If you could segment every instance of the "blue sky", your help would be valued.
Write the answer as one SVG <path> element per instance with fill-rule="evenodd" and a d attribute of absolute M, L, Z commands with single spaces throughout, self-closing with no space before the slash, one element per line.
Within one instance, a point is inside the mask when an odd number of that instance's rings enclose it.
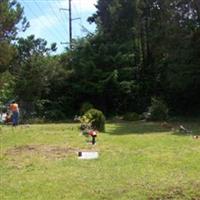
<path fill-rule="evenodd" d="M 24 14 L 27 18 L 30 23 L 30 27 L 23 33 L 19 33 L 19 36 L 25 37 L 29 35 L 33 34 L 37 37 L 43 38 L 48 41 L 48 45 L 56 41 L 58 49 L 56 53 L 61 53 L 67 45 L 63 45 L 59 43 L 64 42 L 69 42 L 69 34 L 68 11 L 59 10 L 62 8 L 68 9 L 68 0 L 17 0 L 24 8 Z M 88 17 L 95 13 L 96 9 L 94 5 L 97 3 L 97 0 L 72 0 L 72 18 L 76 18 L 80 17 L 82 19 L 73 21 L 73 38 L 84 37 L 86 34 L 82 27 L 83 26 L 91 32 L 95 32 L 95 24 L 90 25 L 87 21 Z"/>

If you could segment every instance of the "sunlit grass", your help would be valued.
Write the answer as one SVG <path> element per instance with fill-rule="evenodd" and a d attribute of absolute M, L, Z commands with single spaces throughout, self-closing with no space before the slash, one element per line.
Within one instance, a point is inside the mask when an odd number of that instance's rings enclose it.
<path fill-rule="evenodd" d="M 97 144 L 93 147 L 85 141 L 88 139 L 80 135 L 78 128 L 78 124 L 52 124 L 40 125 L 20 126 L 16 128 L 2 126 L 0 130 L 1 149 L 0 162 L 1 160 L 0 173 L 0 195 L 1 199 L 17 200 L 33 199 L 42 200 L 58 200 L 62 199 L 71 200 L 101 200 L 103 199 L 112 200 L 164 199 L 200 199 L 200 140 L 195 140 L 191 135 L 175 134 L 166 129 L 162 128 L 159 123 L 154 123 L 135 122 L 131 123 L 106 124 L 106 133 L 99 133 L 97 140 Z M 90 150 L 98 151 L 100 155 L 99 159 L 95 160 L 81 160 L 77 159 L 77 152 L 80 150 Z M 197 123 L 187 123 L 193 129 L 193 133 L 198 134 L 200 131 L 200 125 Z"/>

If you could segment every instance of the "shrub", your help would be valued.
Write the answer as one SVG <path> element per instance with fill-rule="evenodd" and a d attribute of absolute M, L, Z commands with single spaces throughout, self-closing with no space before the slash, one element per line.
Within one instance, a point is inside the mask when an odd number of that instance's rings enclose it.
<path fill-rule="evenodd" d="M 103 113 L 99 110 L 95 109 L 91 109 L 87 111 L 83 117 L 86 117 L 91 124 L 92 128 L 97 129 L 99 131 L 105 131 L 105 117 Z"/>
<path fill-rule="evenodd" d="M 80 120 L 81 123 L 80 130 L 82 130 L 82 131 L 87 129 L 91 129 L 92 128 L 91 125 L 91 120 L 84 115 L 84 116 L 81 117 Z"/>
<path fill-rule="evenodd" d="M 153 98 L 152 99 L 151 106 L 150 106 L 148 111 L 149 115 L 149 119 L 154 121 L 158 121 L 165 120 L 168 118 L 168 109 L 164 102 L 159 99 Z"/>
<path fill-rule="evenodd" d="M 83 115 L 89 110 L 95 107 L 91 104 L 92 103 L 86 102 L 84 103 L 83 103 L 80 110 L 80 114 Z"/>
<path fill-rule="evenodd" d="M 131 113 L 126 113 L 123 118 L 124 120 L 131 121 L 136 121 L 140 119 L 138 114 L 134 112 L 129 112 Z"/>

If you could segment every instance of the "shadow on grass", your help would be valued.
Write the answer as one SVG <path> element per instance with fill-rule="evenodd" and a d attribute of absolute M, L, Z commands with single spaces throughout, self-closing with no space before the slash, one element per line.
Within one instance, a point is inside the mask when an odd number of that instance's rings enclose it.
<path fill-rule="evenodd" d="M 173 135 L 182 136 L 196 135 L 200 135 L 200 123 L 195 121 L 196 122 L 186 122 L 180 123 L 182 122 L 177 122 L 169 123 L 170 127 L 166 127 L 168 128 L 162 126 L 162 122 L 148 122 L 138 121 L 136 122 L 132 122 L 112 123 L 108 123 L 108 127 L 106 131 L 106 133 L 113 135 L 117 135 L 136 134 L 149 134 L 167 132 L 172 132 Z M 182 125 L 192 132 L 186 133 L 179 132 L 179 126 Z M 173 129 L 175 130 L 173 133 Z"/>
<path fill-rule="evenodd" d="M 171 131 L 169 129 L 163 128 L 159 122 L 146 122 L 138 121 L 136 122 L 131 122 L 115 123 L 112 127 L 112 125 L 108 123 L 108 127 L 106 131 L 106 133 L 113 135 L 118 135 L 135 134 L 145 134 L 158 133 Z"/>

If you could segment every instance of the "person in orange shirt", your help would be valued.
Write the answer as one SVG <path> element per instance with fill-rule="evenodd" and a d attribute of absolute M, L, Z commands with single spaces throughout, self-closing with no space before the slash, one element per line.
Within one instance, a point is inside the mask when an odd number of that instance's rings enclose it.
<path fill-rule="evenodd" d="M 12 122 L 13 126 L 14 126 L 18 125 L 19 119 L 19 108 L 18 104 L 14 101 L 10 104 L 10 109 L 12 113 Z"/>

